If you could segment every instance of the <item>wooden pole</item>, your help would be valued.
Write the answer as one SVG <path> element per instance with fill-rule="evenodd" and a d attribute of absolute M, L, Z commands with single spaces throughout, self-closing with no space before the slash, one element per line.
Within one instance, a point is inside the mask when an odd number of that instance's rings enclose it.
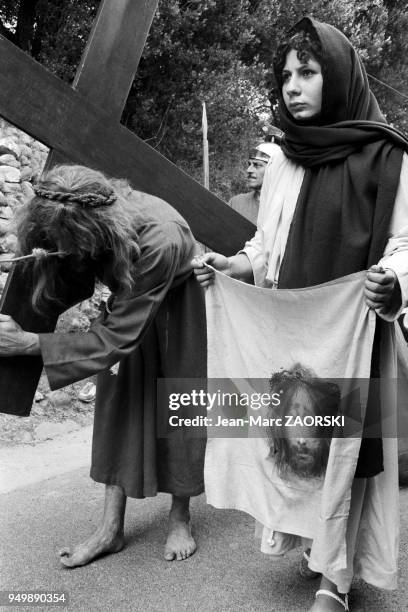
<path fill-rule="evenodd" d="M 208 134 L 208 124 L 207 120 L 206 105 L 204 101 L 202 104 L 203 109 L 202 112 L 202 122 L 203 144 L 203 176 L 204 178 L 203 183 L 205 188 L 209 190 L 209 154 L 207 132 Z"/>

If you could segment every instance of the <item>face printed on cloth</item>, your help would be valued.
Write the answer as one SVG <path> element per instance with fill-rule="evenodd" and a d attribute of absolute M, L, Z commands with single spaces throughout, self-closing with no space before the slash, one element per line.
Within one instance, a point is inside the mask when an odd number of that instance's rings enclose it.
<path fill-rule="evenodd" d="M 314 373 L 298 364 L 292 368 L 273 374 L 270 380 L 270 393 L 280 393 L 281 399 L 279 406 L 270 406 L 268 416 L 281 418 L 283 426 L 269 428 L 268 437 L 271 443 L 271 450 L 270 455 L 276 463 L 280 475 L 287 476 L 291 473 L 299 477 L 305 478 L 318 477 L 324 474 L 326 468 L 330 447 L 332 428 L 314 425 L 305 426 L 293 424 L 297 421 L 304 421 L 305 417 L 309 417 L 308 424 L 317 416 L 336 416 L 340 399 L 340 391 L 336 385 L 317 378 Z"/>
<path fill-rule="evenodd" d="M 320 64 L 312 57 L 305 61 L 299 60 L 297 51 L 293 49 L 286 55 L 286 62 L 282 72 L 282 96 L 287 109 L 294 119 L 299 120 L 309 119 L 319 114 L 322 106 L 322 99 L 323 77 Z"/>
<path fill-rule="evenodd" d="M 298 437 L 299 433 L 299 427 L 288 427 L 285 431 L 289 454 L 289 464 L 293 472 L 301 475 L 308 472 L 312 473 L 319 472 L 319 465 L 321 454 L 323 440 L 319 437 L 319 432 L 317 427 L 312 426 L 307 428 L 306 437 Z M 302 419 L 306 416 L 315 417 L 315 411 L 313 403 L 313 398 L 306 388 L 299 387 L 292 397 L 290 405 L 285 414 L 293 417 L 293 423 L 297 416 Z"/>

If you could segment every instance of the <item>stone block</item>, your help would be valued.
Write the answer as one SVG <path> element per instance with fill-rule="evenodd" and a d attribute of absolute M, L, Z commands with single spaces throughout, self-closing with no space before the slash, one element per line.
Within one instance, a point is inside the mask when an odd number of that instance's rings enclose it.
<path fill-rule="evenodd" d="M 26 155 L 22 155 L 20 158 L 21 167 L 22 166 L 30 166 L 31 162 L 32 163 L 31 159 L 27 156 Z"/>
<path fill-rule="evenodd" d="M 35 394 L 34 400 L 35 402 L 39 402 L 45 399 L 45 397 L 43 393 L 41 391 L 37 390 Z"/>
<path fill-rule="evenodd" d="M 4 180 L 6 184 L 7 183 L 20 183 L 21 179 L 21 173 L 19 169 L 14 167 L 8 166 L 0 166 L 0 179 Z"/>
<path fill-rule="evenodd" d="M 7 206 L 4 206 L 0 207 L 0 218 L 8 220 L 12 218 L 13 216 L 13 211 L 11 207 L 6 205 Z"/>
<path fill-rule="evenodd" d="M 64 391 L 58 390 L 57 391 L 53 391 L 49 393 L 48 398 L 53 406 L 56 407 L 60 407 L 69 406 L 71 402 L 71 398 L 69 394 Z"/>
<path fill-rule="evenodd" d="M 4 194 L 12 194 L 21 193 L 21 186 L 19 182 L 17 183 L 13 183 L 4 181 L 3 188 L 2 190 Z"/>
<path fill-rule="evenodd" d="M 11 209 L 13 213 L 15 207 L 20 205 L 19 198 L 18 200 L 19 195 L 18 193 L 14 193 L 12 194 L 7 194 L 6 199 L 8 205 Z M 1 209 L 0 211 L 0 217 L 1 215 Z"/>
<path fill-rule="evenodd" d="M 30 147 L 25 144 L 21 144 L 20 147 L 20 154 L 26 156 L 30 158 L 32 154 L 32 150 L 31 147 Z"/>
<path fill-rule="evenodd" d="M 24 197 L 24 198 L 31 199 L 35 194 L 32 186 L 30 182 L 24 180 L 21 184 L 21 190 Z"/>
<path fill-rule="evenodd" d="M 42 153 L 46 153 L 48 154 L 49 149 L 46 145 L 42 143 L 37 141 L 38 148 Z"/>
<path fill-rule="evenodd" d="M 8 124 L 7 127 L 7 135 L 17 141 L 18 141 L 20 140 L 21 132 L 22 134 L 21 130 L 14 125 L 12 124 Z"/>
<path fill-rule="evenodd" d="M 20 131 L 19 137 L 19 141 L 24 144 L 26 145 L 30 145 L 33 141 L 32 137 L 25 133 Z"/>
<path fill-rule="evenodd" d="M 33 172 L 31 166 L 32 165 L 26 165 L 21 168 L 21 180 L 24 181 L 31 179 Z"/>
<path fill-rule="evenodd" d="M 9 154 L 3 154 L 1 155 L 0 156 L 0 165 L 3 166 L 9 166 L 17 168 L 20 168 L 20 161 L 16 159 L 13 155 Z"/>
<path fill-rule="evenodd" d="M 13 138 L 9 137 L 0 139 L 0 155 L 5 154 L 12 154 L 17 160 L 20 156 L 20 148 Z"/>
<path fill-rule="evenodd" d="M 5 219 L 1 219 L 0 217 L 0 235 L 4 235 L 8 233 L 10 229 L 10 221 Z"/>
<path fill-rule="evenodd" d="M 17 250 L 18 240 L 16 235 L 11 233 L 12 234 L 7 234 L 3 242 L 5 247 L 6 251 L 10 252 L 14 252 Z"/>

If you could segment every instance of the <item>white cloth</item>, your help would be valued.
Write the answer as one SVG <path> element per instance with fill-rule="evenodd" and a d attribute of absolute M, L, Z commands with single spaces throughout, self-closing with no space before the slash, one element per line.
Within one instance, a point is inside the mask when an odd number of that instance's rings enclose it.
<path fill-rule="evenodd" d="M 208 370 L 209 384 L 217 384 L 214 378 L 240 379 L 261 378 L 268 379 L 273 372 L 291 367 L 298 362 L 314 370 L 318 376 L 333 378 L 369 378 L 376 315 L 365 305 L 362 287 L 366 273 L 362 272 L 312 288 L 274 291 L 248 285 L 216 273 L 215 283 L 207 290 Z M 248 512 L 268 529 L 313 539 L 310 567 L 330 577 L 344 591 L 348 591 L 353 571 L 347 558 L 347 534 L 352 485 L 361 441 L 356 438 L 333 438 L 325 478 L 306 481 L 302 479 L 284 480 L 278 475 L 266 441 L 254 432 L 248 439 L 230 438 L 208 438 L 205 469 L 205 484 L 208 502 L 219 508 L 236 508 Z M 368 582 L 383 588 L 396 588 L 398 534 L 396 440 L 384 439 L 385 471 L 376 477 L 368 480 L 360 517 L 357 523 L 354 562 L 354 571 Z M 384 341 L 384 353 L 387 357 L 388 371 L 383 371 L 384 375 L 395 376 L 395 360 L 390 359 L 393 338 L 391 333 Z M 264 542 L 269 539 L 264 532 Z"/>
<path fill-rule="evenodd" d="M 385 588 L 396 588 L 396 564 L 398 545 L 398 492 L 397 469 L 397 440 L 384 437 L 383 443 L 384 457 L 384 472 L 367 482 L 367 486 L 361 488 L 365 497 L 363 506 L 355 499 L 351 507 L 362 510 L 362 515 L 355 513 L 349 523 L 349 528 L 357 534 L 346 542 L 353 550 L 347 568 L 345 564 L 345 541 L 338 547 L 324 537 L 314 542 L 310 565 L 314 570 L 322 571 L 336 583 L 343 592 L 348 590 L 353 570 L 349 565 L 355 563 L 355 573 L 374 585 Z M 249 258 L 253 269 L 255 286 L 269 288 L 276 288 L 290 227 L 304 176 L 304 169 L 290 161 L 282 152 L 278 152 L 266 169 L 260 200 L 260 207 L 256 234 L 245 246 L 242 252 Z M 398 317 L 403 307 L 408 306 L 408 156 L 404 153 L 399 185 L 392 215 L 387 244 L 379 265 L 394 270 L 400 283 L 402 300 L 401 309 L 395 309 L 379 316 L 390 322 Z M 396 366 L 393 330 L 389 327 L 383 337 L 380 368 L 382 377 L 396 378 Z M 382 399 L 388 403 L 389 421 L 393 427 L 396 403 L 395 398 Z M 264 329 L 265 313 L 259 313 L 253 319 Z M 350 503 L 351 487 L 345 494 L 345 503 Z M 322 332 L 321 341 L 326 345 L 327 330 Z M 262 537 L 264 544 L 270 537 L 265 529 Z M 248 312 L 253 312 L 252 302 L 247 304 Z M 334 557 L 327 557 L 328 551 L 333 551 Z M 384 552 L 384 560 L 380 559 L 381 548 Z M 256 349 L 251 356 L 256 360 Z M 302 304 L 304 295 L 300 293 Z M 388 498 L 388 506 L 383 503 Z M 354 498 L 357 490 L 355 486 Z"/>

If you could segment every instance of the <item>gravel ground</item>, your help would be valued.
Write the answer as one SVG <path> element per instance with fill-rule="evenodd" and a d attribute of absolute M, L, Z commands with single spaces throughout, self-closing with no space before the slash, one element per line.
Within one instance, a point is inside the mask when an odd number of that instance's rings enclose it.
<path fill-rule="evenodd" d="M 21 444 L 32 444 L 66 434 L 91 424 L 93 419 L 94 402 L 86 403 L 79 400 L 77 396 L 85 381 L 67 387 L 60 391 L 50 392 L 45 376 L 40 381 L 39 390 L 36 395 L 38 399 L 34 402 L 30 417 L 21 417 L 4 414 L 0 414 L 0 447 Z"/>

